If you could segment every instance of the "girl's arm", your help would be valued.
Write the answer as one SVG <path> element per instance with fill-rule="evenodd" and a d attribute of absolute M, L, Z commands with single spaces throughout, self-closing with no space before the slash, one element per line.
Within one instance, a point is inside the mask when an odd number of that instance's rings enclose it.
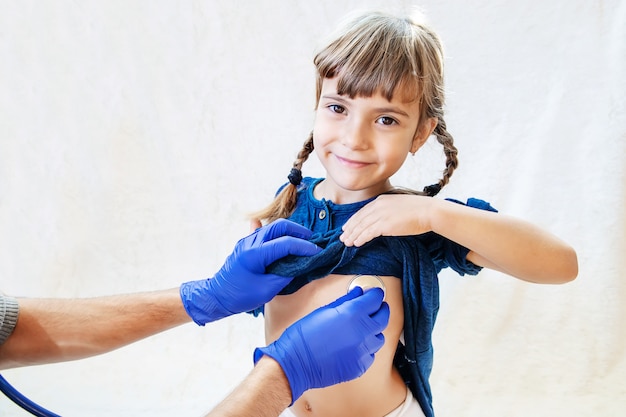
<path fill-rule="evenodd" d="M 497 270 L 526 281 L 538 283 L 563 283 L 573 280 L 578 273 L 577 256 L 573 248 L 558 238 L 530 223 L 513 217 L 482 210 L 443 200 L 427 197 L 411 195 L 382 195 L 355 214 L 344 226 L 344 232 L 341 239 L 348 246 L 354 245 L 359 246 L 378 236 L 413 235 L 432 231 L 470 249 L 467 259 L 477 265 Z"/>

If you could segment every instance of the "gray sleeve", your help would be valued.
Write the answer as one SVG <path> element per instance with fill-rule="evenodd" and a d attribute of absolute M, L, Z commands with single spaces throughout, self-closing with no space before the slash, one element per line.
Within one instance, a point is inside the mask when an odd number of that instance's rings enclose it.
<path fill-rule="evenodd" d="M 0 345 L 3 344 L 13 331 L 17 321 L 19 308 L 17 300 L 15 298 L 6 296 L 0 293 Z"/>

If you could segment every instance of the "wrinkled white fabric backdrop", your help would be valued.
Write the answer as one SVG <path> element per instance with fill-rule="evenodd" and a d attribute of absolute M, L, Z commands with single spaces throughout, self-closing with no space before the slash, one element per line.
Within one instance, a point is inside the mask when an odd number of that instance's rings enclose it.
<path fill-rule="evenodd" d="M 448 98 L 447 121 L 460 150 L 460 166 L 442 197 L 482 197 L 504 212 L 538 223 L 577 247 L 581 272 L 575 282 L 562 286 L 534 286 L 488 270 L 474 279 L 442 273 L 441 310 L 434 338 L 436 353 L 432 380 L 437 416 L 616 416 L 626 408 L 626 279 L 619 273 L 625 269 L 626 7 L 625 1 L 534 1 L 522 3 L 493 0 L 465 3 L 445 1 L 181 1 L 38 2 L 33 0 L 0 2 L 0 289 L 10 294 L 35 297 L 84 297 L 176 287 L 180 282 L 211 276 L 247 229 L 246 213 L 265 205 L 285 178 L 295 155 L 313 124 L 313 50 L 344 14 L 358 7 L 406 10 L 418 3 L 445 42 Z M 199 416 L 223 398 L 251 369 L 253 347 L 263 343 L 262 321 L 243 314 L 202 328 L 190 324 L 103 356 L 75 362 L 4 371 L 3 375 L 31 399 L 64 416 Z M 394 183 L 419 188 L 435 179 L 442 167 L 441 148 L 431 142 L 399 172 Z M 23 416 L 24 412 L 0 395 L 0 415 Z M 308 162 L 304 174 L 320 175 L 319 165 Z"/>

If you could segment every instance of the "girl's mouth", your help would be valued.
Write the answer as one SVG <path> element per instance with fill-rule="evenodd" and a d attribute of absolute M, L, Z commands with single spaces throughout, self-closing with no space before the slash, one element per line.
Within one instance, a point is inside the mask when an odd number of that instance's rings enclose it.
<path fill-rule="evenodd" d="M 335 155 L 335 156 L 340 163 L 345 166 L 352 168 L 361 168 L 366 166 L 371 164 L 367 162 L 363 162 L 350 159 L 341 157 L 337 155 Z"/>

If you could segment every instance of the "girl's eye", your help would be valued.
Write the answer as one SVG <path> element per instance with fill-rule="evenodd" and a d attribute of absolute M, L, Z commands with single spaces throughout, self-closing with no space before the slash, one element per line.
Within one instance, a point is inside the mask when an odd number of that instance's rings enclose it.
<path fill-rule="evenodd" d="M 391 117 L 383 116 L 378 119 L 378 122 L 381 124 L 388 126 L 395 124 L 397 124 L 397 121 Z"/>
<path fill-rule="evenodd" d="M 334 113 L 342 114 L 345 112 L 345 108 L 339 105 L 335 104 L 332 104 L 328 106 L 329 110 Z"/>

